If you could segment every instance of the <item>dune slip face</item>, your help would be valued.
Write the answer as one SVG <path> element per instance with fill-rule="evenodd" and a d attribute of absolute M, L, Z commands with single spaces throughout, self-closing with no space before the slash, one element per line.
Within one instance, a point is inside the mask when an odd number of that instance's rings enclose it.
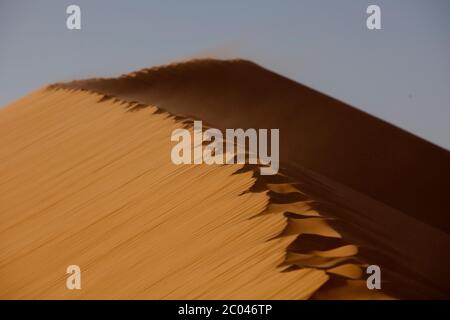
<path fill-rule="evenodd" d="M 448 199 L 444 196 L 449 169 L 448 152 L 341 103 L 245 61 L 200 60 L 143 70 L 113 79 L 94 79 L 52 85 L 37 91 L 0 110 L 0 294 L 4 298 L 62 298 L 271 299 L 386 299 L 391 297 L 430 298 L 449 297 L 449 267 L 450 238 L 447 231 Z M 171 161 L 171 133 L 177 129 L 191 130 L 194 118 L 217 128 L 280 128 L 280 174 L 261 176 L 259 166 L 246 164 L 218 165 L 193 164 L 177 165 Z M 364 269 L 370 264 L 380 265 L 383 271 L 383 291 L 367 289 Z M 83 275 L 83 289 L 70 291 L 65 288 L 66 266 L 79 264 Z M 417 197 L 419 193 L 432 202 L 424 214 L 425 202 Z M 424 170 L 419 161 L 434 165 Z M 374 143 L 374 139 L 387 142 L 383 146 Z"/>

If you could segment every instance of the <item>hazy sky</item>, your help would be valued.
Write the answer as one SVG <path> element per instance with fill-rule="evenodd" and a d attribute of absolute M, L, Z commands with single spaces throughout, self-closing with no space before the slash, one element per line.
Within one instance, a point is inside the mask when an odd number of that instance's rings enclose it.
<path fill-rule="evenodd" d="M 395 124 L 450 150 L 450 0 L 363 0 L 293 1 L 233 0 L 228 1 L 200 0 L 179 1 L 49 0 L 0 0 L 0 106 L 48 83 L 79 78 L 116 75 L 140 68 L 187 58 L 208 56 L 224 58 L 240 57 L 250 59 L 266 67 Z M 366 9 L 369 4 L 378 4 L 382 11 L 382 30 L 371 31 L 366 28 Z M 80 5 L 82 13 L 82 29 L 77 32 L 66 28 L 66 7 L 71 4 Z"/>

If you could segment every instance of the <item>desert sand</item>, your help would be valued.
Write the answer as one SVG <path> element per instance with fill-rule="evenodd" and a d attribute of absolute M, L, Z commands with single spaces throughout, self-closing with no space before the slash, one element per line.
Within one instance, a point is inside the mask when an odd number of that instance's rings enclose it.
<path fill-rule="evenodd" d="M 0 298 L 7 299 L 240 299 L 348 299 L 449 298 L 449 206 L 450 161 L 449 152 L 342 103 L 246 61 L 195 60 L 188 62 L 147 69 L 112 79 L 95 79 L 56 84 L 40 89 L 0 110 Z M 190 128 L 193 119 L 199 119 L 218 128 L 280 128 L 282 172 L 275 176 L 260 176 L 254 165 L 174 165 L 170 159 L 170 134 L 176 128 Z M 367 290 L 365 278 L 365 266 L 379 264 L 383 271 L 383 290 Z M 78 264 L 82 271 L 82 290 L 66 290 L 66 266 Z"/>

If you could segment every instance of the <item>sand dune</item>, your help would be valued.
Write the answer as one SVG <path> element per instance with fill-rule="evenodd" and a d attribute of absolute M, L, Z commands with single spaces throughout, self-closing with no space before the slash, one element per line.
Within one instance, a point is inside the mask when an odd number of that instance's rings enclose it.
<path fill-rule="evenodd" d="M 449 260 L 450 238 L 447 232 L 449 153 L 343 104 L 245 61 L 224 61 L 202 60 L 144 70 L 115 79 L 98 79 L 53 85 L 39 90 L 0 110 L 0 298 L 176 298 L 333 299 L 435 298 L 449 298 Z M 283 172 L 275 176 L 260 176 L 254 165 L 174 165 L 170 160 L 170 133 L 176 128 L 187 127 L 187 117 L 200 119 L 218 128 L 280 128 Z M 363 269 L 369 264 L 379 264 L 383 271 L 383 291 L 367 290 Z M 70 291 L 65 288 L 66 268 L 70 263 L 81 266 L 83 289 Z"/>

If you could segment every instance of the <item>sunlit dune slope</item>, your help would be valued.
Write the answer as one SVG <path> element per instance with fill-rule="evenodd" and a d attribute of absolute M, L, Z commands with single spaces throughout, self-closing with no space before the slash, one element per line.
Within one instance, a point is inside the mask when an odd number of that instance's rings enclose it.
<path fill-rule="evenodd" d="M 366 290 L 361 268 L 365 263 L 356 257 L 359 248 L 351 244 L 337 243 L 342 237 L 313 207 L 314 202 L 281 175 L 262 179 L 252 167 L 240 165 L 211 166 L 205 165 L 175 166 L 170 160 L 170 134 L 175 128 L 187 126 L 185 122 L 151 106 L 130 113 L 136 105 L 81 91 L 42 89 L 0 110 L 0 298 L 96 298 L 279 298 L 304 299 L 319 293 L 331 298 L 387 298 L 383 293 Z M 73 264 L 79 265 L 82 271 L 82 290 L 66 290 L 66 267 Z M 328 248 L 315 248 L 309 245 L 294 249 L 299 234 L 317 237 L 328 243 Z M 320 291 L 323 285 L 333 279 L 341 279 L 339 283 Z"/>

